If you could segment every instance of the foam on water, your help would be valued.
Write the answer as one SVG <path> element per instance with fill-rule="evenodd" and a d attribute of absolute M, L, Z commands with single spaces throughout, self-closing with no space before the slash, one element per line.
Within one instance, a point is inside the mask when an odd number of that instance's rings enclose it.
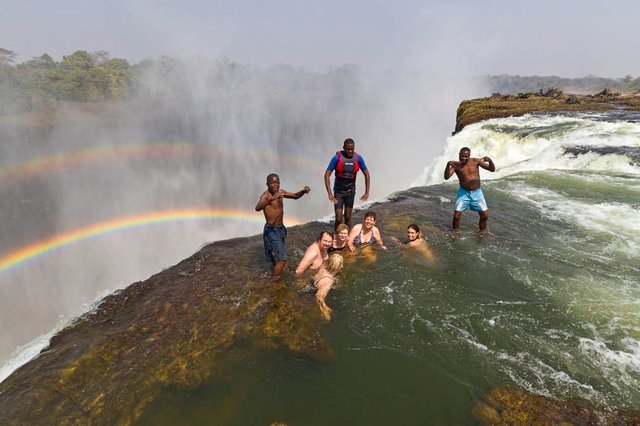
<path fill-rule="evenodd" d="M 80 310 L 74 314 L 61 316 L 55 326 L 49 331 L 41 335 L 24 345 L 19 347 L 11 354 L 7 360 L 0 365 L 0 383 L 4 380 L 17 369 L 31 360 L 38 356 L 39 353 L 49 345 L 51 338 L 70 324 L 82 313 L 89 314 L 99 306 L 101 300 L 107 296 L 112 294 L 116 294 L 118 290 L 105 290 L 98 293 L 93 301 L 82 306 Z"/>
<path fill-rule="evenodd" d="M 566 152 L 567 148 L 579 146 L 612 147 L 640 147 L 640 123 L 598 121 L 591 119 L 560 116 L 542 116 L 526 115 L 521 117 L 513 117 L 488 120 L 467 126 L 459 133 L 448 138 L 443 153 L 426 167 L 421 177 L 414 181 L 412 186 L 437 184 L 444 181 L 443 174 L 444 167 L 449 160 L 457 160 L 460 148 L 465 146 L 470 147 L 473 157 L 490 156 L 496 164 L 497 169 L 495 173 L 482 171 L 481 175 L 484 180 L 497 179 L 521 172 L 559 169 L 564 170 L 595 170 L 619 173 L 640 174 L 640 168 L 630 163 L 629 158 L 622 154 L 613 153 L 605 155 L 594 153 L 575 155 Z"/>
<path fill-rule="evenodd" d="M 568 198 L 564 195 L 547 189 L 539 188 L 525 187 L 519 184 L 510 191 L 511 195 L 517 198 L 520 202 L 533 205 L 544 216 L 552 220 L 560 220 L 582 228 L 590 234 L 602 234 L 608 238 L 603 241 L 604 245 L 596 255 L 604 253 L 622 255 L 632 258 L 640 258 L 640 209 L 635 206 L 619 203 L 592 203 Z"/>

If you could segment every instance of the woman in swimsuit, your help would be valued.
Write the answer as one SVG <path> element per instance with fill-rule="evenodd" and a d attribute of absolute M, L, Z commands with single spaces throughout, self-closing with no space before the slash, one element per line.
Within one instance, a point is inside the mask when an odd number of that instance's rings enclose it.
<path fill-rule="evenodd" d="M 336 229 L 336 234 L 334 239 L 333 244 L 328 250 L 329 253 L 343 250 L 343 249 L 347 248 L 347 244 L 349 237 L 349 227 L 344 223 L 338 225 Z"/>
<path fill-rule="evenodd" d="M 431 261 L 434 261 L 434 256 L 425 238 L 423 238 L 420 230 L 417 224 L 410 224 L 407 228 L 407 241 L 404 245 L 405 247 L 412 248 L 416 250 L 420 253 L 427 259 Z"/>
<path fill-rule="evenodd" d="M 375 225 L 376 221 L 376 216 L 375 212 L 370 211 L 365 214 L 364 220 L 362 224 L 356 224 L 352 229 L 349 235 L 348 247 L 350 251 L 355 251 L 355 245 L 368 244 L 372 244 L 376 243 L 385 250 L 387 249 L 383 242 L 380 232 Z"/>
<path fill-rule="evenodd" d="M 316 300 L 319 305 L 321 313 L 327 321 L 331 319 L 331 308 L 329 308 L 325 302 L 325 298 L 333 285 L 335 281 L 335 277 L 343 268 L 343 258 L 340 254 L 334 253 L 324 262 L 314 277 L 314 285 L 317 289 L 316 296 Z"/>

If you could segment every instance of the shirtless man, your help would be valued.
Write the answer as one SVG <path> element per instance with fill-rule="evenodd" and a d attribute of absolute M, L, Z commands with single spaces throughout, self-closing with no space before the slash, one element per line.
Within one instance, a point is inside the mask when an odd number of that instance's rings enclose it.
<path fill-rule="evenodd" d="M 317 270 L 322 264 L 329 257 L 328 250 L 333 245 L 334 235 L 328 231 L 322 231 L 315 242 L 307 248 L 303 257 L 295 271 L 296 275 L 301 275 L 306 269 L 310 268 L 313 270 Z"/>
<path fill-rule="evenodd" d="M 263 232 L 264 247 L 267 260 L 273 263 L 273 268 L 272 273 L 274 277 L 279 277 L 286 263 L 286 252 L 285 248 L 286 230 L 283 223 L 283 214 L 284 216 L 283 201 L 284 198 L 293 199 L 297 199 L 310 192 L 310 188 L 306 186 L 295 193 L 288 192 L 280 188 L 280 180 L 278 175 L 272 173 L 267 176 L 266 183 L 268 189 L 261 195 L 258 202 L 255 207 L 256 211 L 263 210 L 266 222 Z"/>
<path fill-rule="evenodd" d="M 489 216 L 488 207 L 482 193 L 479 172 L 479 167 L 494 173 L 496 169 L 492 159 L 487 156 L 480 158 L 470 158 L 470 149 L 464 146 L 459 153 L 459 161 L 449 161 L 446 166 L 444 172 L 444 179 L 447 180 L 455 173 L 459 180 L 460 186 L 455 205 L 455 210 L 453 218 L 453 230 L 458 229 L 462 212 L 468 208 L 478 212 L 480 218 L 479 223 L 479 227 L 481 231 L 486 229 Z"/>

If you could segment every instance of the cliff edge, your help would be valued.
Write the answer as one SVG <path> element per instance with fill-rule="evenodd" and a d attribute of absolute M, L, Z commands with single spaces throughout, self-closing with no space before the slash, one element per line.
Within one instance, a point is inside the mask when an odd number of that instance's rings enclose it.
<path fill-rule="evenodd" d="M 621 109 L 635 111 L 640 111 L 640 94 L 622 94 L 606 89 L 594 95 L 588 95 L 566 94 L 559 90 L 551 88 L 547 90 L 534 93 L 521 93 L 517 95 L 508 95 L 494 94 L 489 97 L 462 101 L 458 108 L 454 134 L 459 132 L 466 126 L 481 121 L 493 118 L 500 118 L 514 116 L 521 116 L 528 113 L 539 112 L 592 111 L 605 111 L 615 109 Z"/>

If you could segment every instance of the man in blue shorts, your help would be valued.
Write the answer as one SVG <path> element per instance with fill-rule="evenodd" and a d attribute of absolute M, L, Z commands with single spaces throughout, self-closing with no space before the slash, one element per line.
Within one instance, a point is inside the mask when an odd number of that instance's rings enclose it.
<path fill-rule="evenodd" d="M 255 207 L 256 211 L 263 210 L 266 222 L 263 232 L 264 247 L 267 260 L 273 262 L 273 268 L 272 273 L 274 277 L 279 277 L 286 263 L 286 252 L 285 248 L 286 232 L 283 222 L 284 209 L 283 208 L 283 198 L 298 199 L 311 191 L 307 185 L 295 193 L 288 192 L 280 188 L 280 180 L 278 175 L 272 173 L 267 176 L 266 184 L 268 189 L 261 195 L 258 202 Z"/>
<path fill-rule="evenodd" d="M 362 171 L 365 178 L 365 192 L 360 199 L 362 201 L 367 201 L 369 196 L 370 182 L 370 177 L 369 172 L 362 156 L 355 152 L 355 144 L 354 140 L 349 138 L 344 141 L 342 151 L 338 151 L 332 158 L 328 166 L 324 176 L 325 185 L 329 200 L 334 204 L 335 214 L 335 221 L 334 226 L 337 230 L 337 226 L 344 222 L 351 228 L 351 217 L 355 199 L 356 181 L 356 175 L 358 171 Z M 331 174 L 335 169 L 335 176 L 333 193 L 330 186 L 330 178 Z"/>
<path fill-rule="evenodd" d="M 479 227 L 481 231 L 486 229 L 489 216 L 488 208 L 481 189 L 479 170 L 480 167 L 491 172 L 495 172 L 495 166 L 491 158 L 485 156 L 482 158 L 470 158 L 470 149 L 464 146 L 459 153 L 459 161 L 449 161 L 446 166 L 444 173 L 444 179 L 447 180 L 455 173 L 459 180 L 460 186 L 455 205 L 455 210 L 453 218 L 453 229 L 458 229 L 462 212 L 469 208 L 479 213 L 480 218 L 479 223 Z"/>

